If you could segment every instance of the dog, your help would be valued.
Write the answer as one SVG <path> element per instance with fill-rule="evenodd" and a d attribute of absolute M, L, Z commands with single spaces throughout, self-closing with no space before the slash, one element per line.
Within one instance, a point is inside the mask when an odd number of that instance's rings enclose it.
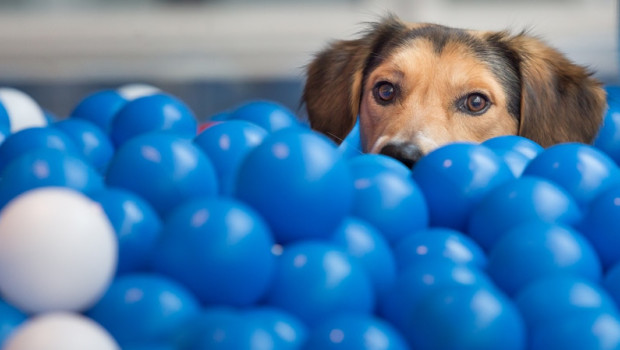
<path fill-rule="evenodd" d="M 337 143 L 341 142 L 359 119 L 362 152 L 387 154 L 412 167 L 421 157 L 444 144 L 460 141 L 480 142 L 500 135 L 521 135 L 545 147 L 564 142 L 592 143 L 598 131 L 606 108 L 606 95 L 601 82 L 595 79 L 589 70 L 570 61 L 562 54 L 539 39 L 524 32 L 514 35 L 506 31 L 499 32 L 466 30 L 425 23 L 405 23 L 392 14 L 369 26 L 357 39 L 331 42 L 327 48 L 317 54 L 307 68 L 307 76 L 302 98 L 311 128 L 325 134 Z"/>

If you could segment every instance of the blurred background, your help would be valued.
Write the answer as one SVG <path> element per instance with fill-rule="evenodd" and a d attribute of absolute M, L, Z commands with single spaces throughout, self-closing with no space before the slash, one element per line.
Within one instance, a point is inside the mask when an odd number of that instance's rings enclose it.
<path fill-rule="evenodd" d="M 406 21 L 434 22 L 451 26 L 478 29 L 519 31 L 526 29 L 541 37 L 580 64 L 589 66 L 607 84 L 619 84 L 618 27 L 619 12 L 616 0 L 360 0 L 23 0 L 0 0 L 0 86 L 12 86 L 27 92 L 45 108 L 61 117 L 65 117 L 82 98 L 98 89 L 114 88 L 127 83 L 145 83 L 154 85 L 184 100 L 201 120 L 248 99 L 263 98 L 275 100 L 303 114 L 298 108 L 304 77 L 303 67 L 330 39 L 352 39 L 364 26 L 391 11 Z"/>

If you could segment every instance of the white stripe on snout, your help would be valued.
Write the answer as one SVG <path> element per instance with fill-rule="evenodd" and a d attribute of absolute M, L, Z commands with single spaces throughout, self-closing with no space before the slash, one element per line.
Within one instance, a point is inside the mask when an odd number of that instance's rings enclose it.
<path fill-rule="evenodd" d="M 422 153 L 427 153 L 432 150 L 439 147 L 439 146 L 438 142 L 434 139 L 430 137 L 429 137 L 422 131 L 417 131 L 411 141 L 414 143 L 424 152 Z"/>
<path fill-rule="evenodd" d="M 369 153 L 379 153 L 380 151 L 390 138 L 389 136 L 383 135 L 378 138 L 370 149 Z"/>
<path fill-rule="evenodd" d="M 414 144 L 419 147 L 421 151 L 425 154 L 439 147 L 440 144 L 434 139 L 428 136 L 422 131 L 418 131 L 412 136 L 408 136 L 400 134 L 392 137 L 385 135 L 379 137 L 373 145 L 369 152 L 370 153 L 380 153 L 381 149 L 385 146 L 390 143 L 398 144 L 399 143 L 410 143 Z"/>

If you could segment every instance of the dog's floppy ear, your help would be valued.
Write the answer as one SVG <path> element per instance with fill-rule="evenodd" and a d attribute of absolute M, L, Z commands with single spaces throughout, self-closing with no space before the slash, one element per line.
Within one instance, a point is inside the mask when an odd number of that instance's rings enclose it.
<path fill-rule="evenodd" d="M 592 77 L 588 70 L 571 62 L 559 52 L 536 38 L 523 33 L 508 38 L 505 42 L 515 61 L 521 82 L 520 121 L 519 134 L 537 142 L 544 147 L 563 142 L 575 142 L 592 143 L 598 132 L 606 106 L 606 97 L 601 83 Z"/>
<path fill-rule="evenodd" d="M 327 135 L 337 143 L 341 142 L 354 125 L 359 111 L 364 70 L 370 57 L 377 54 L 382 44 L 388 41 L 392 34 L 405 28 L 404 24 L 394 16 L 389 16 L 378 23 L 372 24 L 366 33 L 360 39 L 337 41 L 332 43 L 322 52 L 318 53 L 307 69 L 307 78 L 303 95 L 303 99 L 307 109 L 310 126 L 314 129 Z"/>

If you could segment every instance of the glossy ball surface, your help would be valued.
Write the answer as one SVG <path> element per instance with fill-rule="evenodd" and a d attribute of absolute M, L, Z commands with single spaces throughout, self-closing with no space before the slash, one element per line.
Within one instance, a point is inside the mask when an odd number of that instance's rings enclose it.
<path fill-rule="evenodd" d="M 263 128 L 253 123 L 242 120 L 232 120 L 225 122 L 221 122 L 206 129 L 202 132 L 194 139 L 194 143 L 203 150 L 212 162 L 215 168 L 220 186 L 220 192 L 225 195 L 231 195 L 233 192 L 238 173 L 239 167 L 249 152 L 261 144 L 264 139 L 268 134 Z"/>
<path fill-rule="evenodd" d="M 491 288 L 478 286 L 472 287 L 457 286 L 440 290 L 428 296 L 420 304 L 413 318 L 412 327 L 405 333 L 409 340 L 411 347 L 415 349 L 422 349 L 445 350 L 452 349 L 475 350 L 493 350 L 497 349 L 512 350 L 521 350 L 525 348 L 526 340 L 525 327 L 518 311 L 510 299 Z"/>
<path fill-rule="evenodd" d="M 608 293 L 595 282 L 569 275 L 558 275 L 536 280 L 521 289 L 514 299 L 528 327 L 535 328 L 551 323 L 555 323 L 569 317 L 595 311 L 616 313 L 617 309 L 614 301 Z"/>
<path fill-rule="evenodd" d="M 579 233 L 568 227 L 557 224 L 538 222 L 530 222 L 515 227 L 506 233 L 494 246 L 489 253 L 487 271 L 499 287 L 509 294 L 513 295 L 528 284 L 539 278 L 547 278 L 554 275 L 567 273 L 576 275 L 595 282 L 601 278 L 601 265 L 599 259 L 590 243 Z"/>
<path fill-rule="evenodd" d="M 597 350 L 620 350 L 620 320 L 616 314 L 612 313 L 591 312 L 593 313 L 582 314 L 552 322 L 542 327 L 531 333 L 530 338 L 530 345 L 529 349 L 534 350 L 561 349 L 566 350 L 598 349 Z"/>
<path fill-rule="evenodd" d="M 328 238 L 350 211 L 353 203 L 353 189 L 349 170 L 345 161 L 341 158 L 333 144 L 322 136 L 310 131 L 299 131 L 295 129 L 274 133 L 249 153 L 240 167 L 234 195 L 249 204 L 263 216 L 271 227 L 277 242 L 284 243 L 307 238 Z"/>
<path fill-rule="evenodd" d="M 401 169 L 393 170 L 393 165 L 386 165 L 387 161 L 379 157 L 371 159 L 350 160 L 349 165 L 353 179 L 354 197 L 352 215 L 362 219 L 366 221 L 378 229 L 391 244 L 410 233 L 427 228 L 429 221 L 429 210 L 423 192 L 411 177 L 404 175 Z"/>
<path fill-rule="evenodd" d="M 616 95 L 616 100 L 609 104 L 609 107 L 604 117 L 602 125 L 596 138 L 594 141 L 593 145 L 615 161 L 616 164 L 620 164 L 620 102 Z"/>
<path fill-rule="evenodd" d="M 87 312 L 88 316 L 103 326 L 122 345 L 134 343 L 159 342 L 173 344 L 177 333 L 185 323 L 199 312 L 199 303 L 191 293 L 183 286 L 162 276 L 147 274 L 130 274 L 116 278 L 99 302 Z"/>
<path fill-rule="evenodd" d="M 469 265 L 482 269 L 486 268 L 487 259 L 486 254 L 478 244 L 468 236 L 455 230 L 439 228 L 431 228 L 424 230 L 415 232 L 398 241 L 394 247 L 394 254 L 399 271 L 402 271 L 415 264 L 424 263 L 425 260 L 431 262 L 439 258 L 444 258 L 459 264 Z"/>
<path fill-rule="evenodd" d="M 275 259 L 271 252 L 273 238 L 269 228 L 253 209 L 240 202 L 230 199 L 218 198 L 191 201 L 179 206 L 166 217 L 162 234 L 153 254 L 153 265 L 155 270 L 170 276 L 187 286 L 204 303 L 210 305 L 225 305 L 245 307 L 257 302 L 267 291 L 273 274 Z"/>
<path fill-rule="evenodd" d="M 110 131 L 110 137 L 116 147 L 118 147 L 134 137 L 151 132 L 159 131 L 168 133 L 191 140 L 196 135 L 197 127 L 197 122 L 194 114 L 186 104 L 173 96 L 162 93 L 152 95 L 144 96 L 128 102 L 118 111 L 111 122 Z"/>
<path fill-rule="evenodd" d="M 582 212 L 578 204 L 568 192 L 558 185 L 544 178 L 525 176 L 518 179 L 512 180 L 495 188 L 488 193 L 472 211 L 467 232 L 473 238 L 484 248 L 488 251 L 510 229 L 523 223 L 536 220 L 547 222 L 555 222 L 570 225 L 578 223 L 581 219 Z"/>
<path fill-rule="evenodd" d="M 271 133 L 282 129 L 291 128 L 296 128 L 301 126 L 294 113 L 284 106 L 278 103 L 271 101 L 265 101 L 257 100 L 244 103 L 233 110 L 228 117 L 229 120 L 245 120 L 260 126 Z"/>
<path fill-rule="evenodd" d="M 266 307 L 250 308 L 241 314 L 242 317 L 250 323 L 255 324 L 270 333 L 274 342 L 274 348 L 281 350 L 292 350 L 302 348 L 307 341 L 309 330 L 307 326 L 301 322 L 298 318 L 287 312 L 276 308 Z"/>
<path fill-rule="evenodd" d="M 604 267 L 608 268 L 620 261 L 620 253 L 617 248 L 620 243 L 620 220 L 617 219 L 620 214 L 620 186 L 615 186 L 603 192 L 592 200 L 584 217 L 577 227 L 595 248 L 599 256 Z"/>
<path fill-rule="evenodd" d="M 89 121 L 76 118 L 71 118 L 60 121 L 53 124 L 54 128 L 61 130 L 71 138 L 80 154 L 101 173 L 104 173 L 110 160 L 114 153 L 115 149 L 110 139 L 107 135 L 101 128 Z"/>
<path fill-rule="evenodd" d="M 429 210 L 431 226 L 440 226 L 465 231 L 467 227 L 469 217 L 473 209 L 487 193 L 497 186 L 509 180 L 514 179 L 514 176 L 503 160 L 485 146 L 465 143 L 454 143 L 442 147 L 433 151 L 418 161 L 413 169 L 412 176 L 424 194 Z"/>
<path fill-rule="evenodd" d="M 107 134 L 110 130 L 113 118 L 120 109 L 127 103 L 129 99 L 125 98 L 117 90 L 107 89 L 93 92 L 82 99 L 74 108 L 69 115 L 71 118 L 82 119 L 91 122 L 96 125 Z"/>
<path fill-rule="evenodd" d="M 372 226 L 362 220 L 351 217 L 344 220 L 342 224 L 336 230 L 331 240 L 346 250 L 352 256 L 358 259 L 365 269 L 373 284 L 374 289 L 378 294 L 382 294 L 388 290 L 394 283 L 396 276 L 396 264 L 393 251 L 389 243 L 381 233 Z"/>
<path fill-rule="evenodd" d="M 198 147 L 188 140 L 173 135 L 160 133 L 153 133 L 140 136 L 131 140 L 118 149 L 111 161 L 107 171 L 106 182 L 108 186 L 123 188 L 136 193 L 148 201 L 159 214 L 163 215 L 170 210 L 184 202 L 193 198 L 213 196 L 218 193 L 218 185 L 216 173 L 211 162 Z"/>
<path fill-rule="evenodd" d="M 313 329 L 309 337 L 306 347 L 308 349 L 343 350 L 405 350 L 409 349 L 405 340 L 401 334 L 389 324 L 382 320 L 371 316 L 350 314 L 344 314 L 335 316 L 321 323 Z"/>
<path fill-rule="evenodd" d="M 32 128 L 26 128 L 14 133 L 7 137 L 0 147 L 0 172 L 13 160 L 31 151 L 42 149 L 53 149 L 75 156 L 81 155 L 80 151 L 75 143 L 68 134 L 61 130 L 51 127 L 36 127 Z"/>
<path fill-rule="evenodd" d="M 550 180 L 562 187 L 574 197 L 580 207 L 585 208 L 594 197 L 611 186 L 620 182 L 620 171 L 615 163 L 606 155 L 592 146 L 576 143 L 565 143 L 550 147 L 540 154 L 528 164 L 523 174 L 542 177 Z"/>
<path fill-rule="evenodd" d="M 333 315 L 344 312 L 371 313 L 374 307 L 374 295 L 372 285 L 363 268 L 359 263 L 336 246 L 330 244 L 317 242 L 300 242 L 286 246 L 282 254 L 278 259 L 272 285 L 267 297 L 268 304 L 285 310 L 298 317 L 310 327 L 312 327 Z"/>
<path fill-rule="evenodd" d="M 142 271 L 149 266 L 151 255 L 158 240 L 162 229 L 162 221 L 150 204 L 132 192 L 116 188 L 107 188 L 102 190 L 91 193 L 90 197 L 101 205 L 112 225 L 116 234 L 119 247 L 118 262 L 116 275 L 124 274 L 135 271 Z"/>
<path fill-rule="evenodd" d="M 405 335 L 413 327 L 411 315 L 414 315 L 420 303 L 428 296 L 448 287 L 457 286 L 489 286 L 493 284 L 483 271 L 475 267 L 456 263 L 447 259 L 439 258 L 433 261 L 427 260 L 411 266 L 398 274 L 396 281 L 391 290 L 381 296 L 379 308 L 380 315 L 389 321 Z"/>
<path fill-rule="evenodd" d="M 2 179 L 0 183 L 0 208 L 18 195 L 29 190 L 42 187 L 64 187 L 79 191 L 87 194 L 103 188 L 103 178 L 90 164 L 78 157 L 52 149 L 40 149 L 27 153 L 11 162 L 3 171 L 1 175 Z"/>

